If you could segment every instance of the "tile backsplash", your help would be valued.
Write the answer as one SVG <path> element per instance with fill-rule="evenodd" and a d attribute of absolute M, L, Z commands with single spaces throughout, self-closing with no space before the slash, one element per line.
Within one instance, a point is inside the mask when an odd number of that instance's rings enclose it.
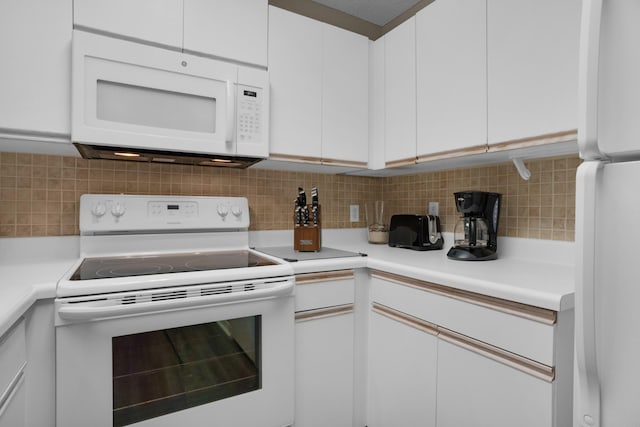
<path fill-rule="evenodd" d="M 440 202 L 440 214 L 445 231 L 452 231 L 457 217 L 452 192 L 464 190 L 498 191 L 503 196 L 499 235 L 573 241 L 574 227 L 575 174 L 579 159 L 575 156 L 525 161 L 532 174 L 530 181 L 522 181 L 512 163 L 425 173 L 396 177 L 378 178 L 252 169 L 240 170 L 116 161 L 89 160 L 73 157 L 0 152 L 0 237 L 78 235 L 78 207 L 80 195 L 87 193 L 100 193 L 245 196 L 249 201 L 252 230 L 269 230 L 288 229 L 292 228 L 292 209 L 299 185 L 310 191 L 312 186 L 318 186 L 323 215 L 323 228 L 365 227 L 365 202 L 384 199 L 388 213 L 427 213 L 428 201 Z M 360 222 L 349 222 L 349 205 L 360 204 Z"/>

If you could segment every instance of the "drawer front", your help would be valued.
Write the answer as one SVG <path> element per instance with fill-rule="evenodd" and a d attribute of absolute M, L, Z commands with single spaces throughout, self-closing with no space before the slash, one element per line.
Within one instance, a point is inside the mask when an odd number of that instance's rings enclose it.
<path fill-rule="evenodd" d="M 416 286 L 416 282 L 409 278 L 405 284 L 398 275 L 390 281 L 385 272 L 378 275 L 375 271 L 372 275 L 371 298 L 373 302 L 384 305 L 477 340 L 539 362 L 548 366 L 555 366 L 554 353 L 555 312 L 544 311 L 538 312 L 536 308 L 527 306 L 511 308 L 501 304 L 502 300 L 495 299 L 495 306 L 491 306 L 492 300 L 482 296 L 476 301 L 451 289 L 451 294 L 447 296 L 447 287 L 434 285 L 435 291 L 430 291 Z"/>
<path fill-rule="evenodd" d="M 295 301 L 295 308 L 296 312 L 311 310 L 319 308 L 350 304 L 354 303 L 355 280 L 353 270 L 343 270 L 318 273 L 301 274 L 296 276 Z"/>
<path fill-rule="evenodd" d="M 24 374 L 22 373 L 17 377 L 16 377 L 10 389 L 5 390 L 0 401 L 0 427 L 18 427 L 26 425 L 26 391 Z"/>
<path fill-rule="evenodd" d="M 24 320 L 20 320 L 17 324 L 12 327 L 0 340 L 0 392 L 5 390 L 9 386 L 11 382 L 22 368 L 26 362 L 26 345 L 25 324 Z"/>

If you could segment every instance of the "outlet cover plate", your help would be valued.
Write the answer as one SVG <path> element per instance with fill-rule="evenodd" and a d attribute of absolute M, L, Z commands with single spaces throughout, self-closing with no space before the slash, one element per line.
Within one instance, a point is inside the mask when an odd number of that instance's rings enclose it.
<path fill-rule="evenodd" d="M 350 222 L 358 222 L 359 220 L 359 205 L 350 205 Z"/>

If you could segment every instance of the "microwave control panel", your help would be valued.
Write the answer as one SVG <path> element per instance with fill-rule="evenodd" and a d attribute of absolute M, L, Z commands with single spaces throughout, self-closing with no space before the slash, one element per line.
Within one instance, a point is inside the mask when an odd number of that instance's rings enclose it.
<path fill-rule="evenodd" d="M 239 142 L 260 143 L 262 132 L 262 104 L 263 96 L 262 89 L 249 86 L 238 85 L 238 89 L 237 138 Z"/>

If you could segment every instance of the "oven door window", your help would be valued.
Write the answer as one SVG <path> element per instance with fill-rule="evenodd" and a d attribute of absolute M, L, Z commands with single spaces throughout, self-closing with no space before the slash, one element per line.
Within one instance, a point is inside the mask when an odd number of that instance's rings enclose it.
<path fill-rule="evenodd" d="M 122 336 L 112 338 L 113 366 L 113 427 L 123 426 L 260 389 L 261 385 L 261 359 L 260 355 L 261 319 L 260 315 Z"/>

